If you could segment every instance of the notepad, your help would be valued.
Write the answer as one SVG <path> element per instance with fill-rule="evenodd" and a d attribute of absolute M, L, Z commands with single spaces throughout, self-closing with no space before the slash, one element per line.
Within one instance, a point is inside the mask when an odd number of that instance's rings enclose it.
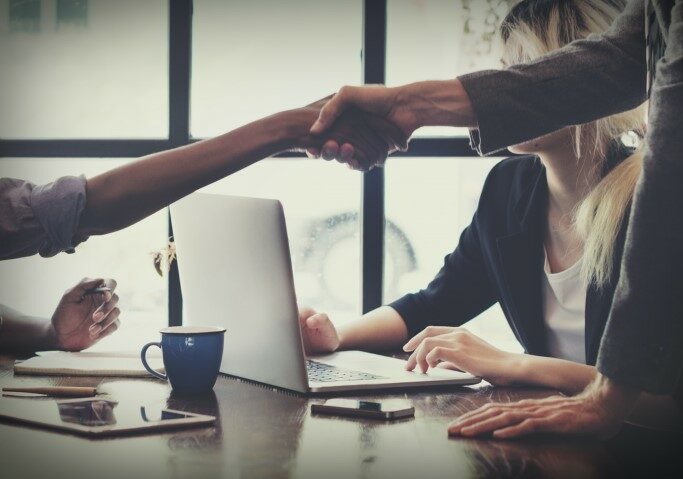
<path fill-rule="evenodd" d="M 132 353 L 89 352 L 52 352 L 33 357 L 27 360 L 15 362 L 14 369 L 15 374 L 61 376 L 96 376 L 119 377 L 152 377 L 142 366 L 139 354 Z M 151 367 L 163 373 L 163 361 L 160 355 L 156 356 L 150 355 L 147 360 Z"/>

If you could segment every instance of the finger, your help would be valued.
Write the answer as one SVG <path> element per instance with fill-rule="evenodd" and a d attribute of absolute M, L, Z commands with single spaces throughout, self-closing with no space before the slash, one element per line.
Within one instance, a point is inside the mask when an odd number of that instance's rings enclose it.
<path fill-rule="evenodd" d="M 96 337 L 100 335 L 102 331 L 106 330 L 108 327 L 118 319 L 120 315 L 120 311 L 118 307 L 114 307 L 109 313 L 104 321 L 100 323 L 95 323 L 89 327 L 89 333 L 92 338 Z"/>
<path fill-rule="evenodd" d="M 103 281 L 105 286 L 109 288 L 112 292 L 116 289 L 117 285 L 117 282 L 113 279 L 109 278 L 105 278 Z"/>
<path fill-rule="evenodd" d="M 300 323 L 302 326 L 305 325 L 305 321 L 310 317 L 318 313 L 312 308 L 308 306 L 304 306 L 299 309 L 299 313 L 298 314 Z"/>
<path fill-rule="evenodd" d="M 104 302 L 103 304 L 94 311 L 92 318 L 95 323 L 100 323 L 105 320 L 112 310 L 118 305 L 119 299 L 118 295 L 114 293 L 109 301 Z"/>
<path fill-rule="evenodd" d="M 417 363 L 416 362 L 416 352 L 413 352 L 410 356 L 406 362 L 405 366 L 405 370 L 412 371 L 415 369 Z"/>
<path fill-rule="evenodd" d="M 353 146 L 349 143 L 343 143 L 340 148 L 339 155 L 340 161 L 346 163 L 353 159 L 355 151 Z"/>
<path fill-rule="evenodd" d="M 104 331 L 105 330 L 115 322 L 119 320 L 120 316 L 120 309 L 117 307 L 110 312 L 105 321 L 104 320 L 100 326 L 101 326 L 101 330 Z"/>
<path fill-rule="evenodd" d="M 441 363 L 444 362 L 451 364 L 457 367 L 460 362 L 460 354 L 453 347 L 453 343 L 445 340 L 433 339 L 433 348 L 425 355 L 425 360 L 430 367 L 435 367 Z"/>
<path fill-rule="evenodd" d="M 318 313 L 309 317 L 306 322 L 308 328 L 320 333 L 328 333 L 330 328 L 332 324 L 327 314 L 323 313 Z"/>
<path fill-rule="evenodd" d="M 309 158 L 316 159 L 320 157 L 320 149 L 311 147 L 306 150 L 306 153 Z"/>
<path fill-rule="evenodd" d="M 452 349 L 452 343 L 438 337 L 434 337 L 430 338 L 426 338 L 416 350 L 416 360 L 418 365 L 420 365 L 422 371 L 426 373 L 431 365 L 427 359 L 427 356 L 432 353 L 435 349 L 440 349 L 435 355 L 447 355 L 447 349 Z"/>
<path fill-rule="evenodd" d="M 338 143 L 334 140 L 327 140 L 323 146 L 322 151 L 322 159 L 329 161 L 334 159 L 338 156 L 339 147 Z"/>
<path fill-rule="evenodd" d="M 75 286 L 67 291 L 64 296 L 68 299 L 79 302 L 84 298 L 87 293 L 95 289 L 104 285 L 104 279 L 100 278 L 84 278 Z"/>
<path fill-rule="evenodd" d="M 486 408 L 482 407 L 461 416 L 449 425 L 449 434 L 453 434 L 455 435 L 460 434 L 461 430 L 466 427 L 499 415 L 502 411 L 496 408 Z"/>
<path fill-rule="evenodd" d="M 493 437 L 501 439 L 508 439 L 521 437 L 539 433 L 558 432 L 562 427 L 560 415 L 543 418 L 529 418 L 517 424 L 499 429 L 493 432 Z"/>
<path fill-rule="evenodd" d="M 448 333 L 455 331 L 458 328 L 448 327 L 431 326 L 426 328 L 417 334 L 413 337 L 403 346 L 403 350 L 407 352 L 412 351 L 426 338 Z"/>
<path fill-rule="evenodd" d="M 310 133 L 314 135 L 319 135 L 332 126 L 334 122 L 346 107 L 346 101 L 351 99 L 351 88 L 342 88 L 339 93 L 333 96 L 322 108 L 319 114 L 319 116 L 311 127 Z"/>
<path fill-rule="evenodd" d="M 516 411 L 512 410 L 501 413 L 497 415 L 461 428 L 460 434 L 464 436 L 476 436 L 491 433 L 497 429 L 509 427 L 520 423 L 532 417 L 534 417 L 533 414 L 526 411 Z"/>
<path fill-rule="evenodd" d="M 120 319 L 118 319 L 112 323 L 105 329 L 100 332 L 98 339 L 101 339 L 110 335 L 120 328 Z"/>

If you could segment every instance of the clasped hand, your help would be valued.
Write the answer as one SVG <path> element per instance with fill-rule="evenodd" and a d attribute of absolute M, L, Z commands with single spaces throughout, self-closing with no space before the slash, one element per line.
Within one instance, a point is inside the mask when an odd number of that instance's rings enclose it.
<path fill-rule="evenodd" d="M 414 129 L 409 119 L 394 110 L 395 100 L 393 90 L 382 86 L 370 87 L 344 87 L 336 94 L 308 106 L 319 109 L 316 121 L 311 128 L 310 132 L 313 137 L 321 140 L 316 145 L 305 148 L 310 157 L 321 157 L 326 160 L 337 160 L 353 169 L 367 171 L 384 164 L 388 156 L 395 151 L 406 151 L 410 135 Z"/>

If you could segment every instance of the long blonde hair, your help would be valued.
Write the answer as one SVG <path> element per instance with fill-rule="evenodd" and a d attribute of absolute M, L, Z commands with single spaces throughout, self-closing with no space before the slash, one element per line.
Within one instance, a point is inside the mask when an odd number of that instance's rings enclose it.
<path fill-rule="evenodd" d="M 576 40 L 605 31 L 624 8 L 627 0 L 522 0 L 513 7 L 502 23 L 500 31 L 504 46 L 503 59 L 508 65 L 531 61 Z M 611 279 L 615 245 L 624 217 L 629 207 L 642 165 L 642 151 L 639 147 L 633 154 L 616 166 L 603 177 L 576 209 L 574 221 L 576 231 L 584 243 L 582 277 L 587 282 L 602 287 Z M 574 127 L 573 136 L 578 159 L 586 153 L 603 159 L 603 165 L 598 164 L 595 171 L 585 172 L 590 175 L 602 175 L 606 168 L 604 163 L 610 144 L 630 132 L 634 132 L 638 138 L 642 136 L 645 115 L 644 106 Z M 582 151 L 588 145 L 590 152 Z"/>

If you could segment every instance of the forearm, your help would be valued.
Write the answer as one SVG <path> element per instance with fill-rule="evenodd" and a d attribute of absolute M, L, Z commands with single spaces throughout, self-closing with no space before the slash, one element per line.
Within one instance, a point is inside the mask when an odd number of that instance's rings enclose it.
<path fill-rule="evenodd" d="M 516 356 L 516 360 L 510 367 L 513 383 L 531 385 L 550 388 L 571 394 L 575 394 L 583 390 L 595 379 L 597 372 L 596 367 L 556 358 L 521 354 Z"/>
<path fill-rule="evenodd" d="M 138 221 L 194 191 L 275 153 L 298 146 L 297 139 L 302 137 L 315 117 L 314 113 L 308 118 L 303 110 L 292 110 L 267 117 L 212 139 L 154 154 L 94 177 L 87 182 L 87 201 L 79 226 L 79 235 L 103 234 L 121 229 Z"/>
<path fill-rule="evenodd" d="M 29 352 L 54 349 L 56 346 L 56 339 L 50 319 L 26 316 L 19 312 L 10 308 L 0 305 L 0 351 Z"/>
<path fill-rule="evenodd" d="M 456 78 L 452 80 L 434 81 L 425 81 L 413 83 L 396 88 L 397 92 L 397 110 L 410 112 L 411 116 L 412 130 L 425 126 L 448 126 L 475 127 L 477 123 L 474 111 L 470 100 L 460 80 Z"/>
<path fill-rule="evenodd" d="M 680 132 L 680 113 L 683 102 L 683 2 L 677 1 L 671 12 L 671 22 L 666 52 L 657 65 L 657 75 L 652 89 L 649 118 L 642 172 L 634 197 L 624 251 L 620 277 L 601 344 L 597 365 L 602 374 L 612 379 L 655 394 L 667 394 L 675 391 L 683 374 L 683 302 L 681 295 L 680 271 L 683 266 L 683 257 L 680 252 L 683 235 L 683 218 L 676 209 L 681 203 L 681 193 L 683 138 Z"/>
<path fill-rule="evenodd" d="M 400 347 L 408 340 L 408 330 L 401 316 L 392 307 L 384 306 L 367 313 L 360 318 L 338 326 L 338 332 L 340 339 L 339 349 L 357 349 L 377 351 L 395 349 Z"/>
<path fill-rule="evenodd" d="M 472 142 L 481 154 L 489 154 L 511 145 L 535 138 L 564 127 L 588 122 L 637 107 L 646 99 L 646 64 L 644 36 L 644 0 L 631 0 L 609 30 L 602 35 L 592 35 L 585 39 L 578 40 L 532 62 L 512 66 L 504 70 L 490 70 L 471 73 L 459 77 L 470 99 L 477 121 L 477 130 L 473 131 Z"/>

